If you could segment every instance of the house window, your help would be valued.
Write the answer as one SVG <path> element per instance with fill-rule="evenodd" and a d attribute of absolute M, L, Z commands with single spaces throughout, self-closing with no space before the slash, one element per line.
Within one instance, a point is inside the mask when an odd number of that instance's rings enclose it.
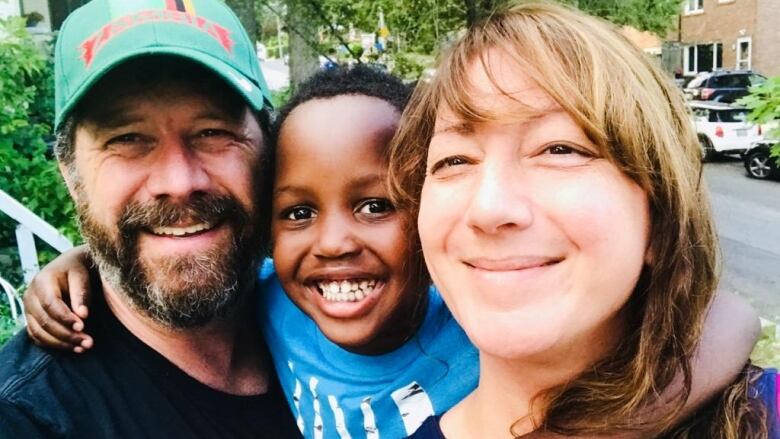
<path fill-rule="evenodd" d="M 747 70 L 751 69 L 751 51 L 752 41 L 751 37 L 743 37 L 737 39 L 736 46 L 737 53 L 736 56 L 736 69 L 741 70 Z"/>
<path fill-rule="evenodd" d="M 684 0 L 684 10 L 685 14 L 696 14 L 704 12 L 704 0 Z"/>
<path fill-rule="evenodd" d="M 76 9 L 87 3 L 87 0 L 58 0 L 56 1 L 49 1 L 49 7 L 51 15 L 52 26 L 52 30 L 58 30 L 68 15 Z"/>
<path fill-rule="evenodd" d="M 721 42 L 703 44 L 686 46 L 684 50 L 684 70 L 686 75 L 692 75 L 701 72 L 707 72 L 722 69 L 723 65 L 723 47 Z"/>

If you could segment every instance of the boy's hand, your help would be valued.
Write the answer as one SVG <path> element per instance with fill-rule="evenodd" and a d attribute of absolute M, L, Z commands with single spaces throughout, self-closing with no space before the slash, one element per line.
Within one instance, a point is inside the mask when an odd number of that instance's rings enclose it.
<path fill-rule="evenodd" d="M 27 333 L 36 344 L 43 347 L 72 350 L 80 354 L 93 346 L 93 339 L 83 332 L 84 320 L 88 316 L 89 293 L 89 268 L 90 260 L 86 246 L 80 246 L 62 254 L 43 268 L 34 278 L 24 294 L 24 305 L 27 322 Z"/>

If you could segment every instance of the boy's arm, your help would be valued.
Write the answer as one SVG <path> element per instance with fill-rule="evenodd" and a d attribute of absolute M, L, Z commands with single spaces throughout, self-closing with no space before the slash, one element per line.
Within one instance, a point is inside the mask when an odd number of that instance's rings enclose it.
<path fill-rule="evenodd" d="M 84 326 L 83 319 L 88 316 L 89 288 L 89 268 L 90 262 L 87 247 L 80 246 L 62 254 L 42 269 L 34 278 L 26 290 L 24 297 L 24 305 L 27 322 L 27 333 L 36 344 L 46 347 L 72 350 L 76 352 L 82 352 L 92 346 L 93 342 L 91 337 L 83 333 Z"/>

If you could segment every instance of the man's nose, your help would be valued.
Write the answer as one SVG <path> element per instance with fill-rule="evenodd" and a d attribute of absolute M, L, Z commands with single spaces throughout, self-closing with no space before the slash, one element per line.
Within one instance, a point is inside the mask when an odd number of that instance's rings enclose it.
<path fill-rule="evenodd" d="M 168 138 L 160 142 L 150 169 L 147 184 L 147 188 L 152 196 L 157 197 L 165 196 L 175 199 L 187 199 L 195 192 L 207 192 L 210 188 L 211 180 L 202 160 L 187 144 L 184 139 Z"/>

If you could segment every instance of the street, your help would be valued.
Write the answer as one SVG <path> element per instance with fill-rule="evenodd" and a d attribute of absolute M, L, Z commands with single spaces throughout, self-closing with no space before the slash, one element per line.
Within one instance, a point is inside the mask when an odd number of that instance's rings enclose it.
<path fill-rule="evenodd" d="M 780 322 L 780 181 L 759 181 L 747 177 L 741 160 L 734 158 L 724 158 L 704 165 L 704 173 L 709 189 L 723 254 L 723 271 L 720 288 L 725 291 L 732 291 L 747 298 L 764 318 Z"/>
<path fill-rule="evenodd" d="M 289 67 L 280 59 L 267 59 L 260 62 L 261 68 L 270 90 L 277 90 L 289 86 Z"/>

